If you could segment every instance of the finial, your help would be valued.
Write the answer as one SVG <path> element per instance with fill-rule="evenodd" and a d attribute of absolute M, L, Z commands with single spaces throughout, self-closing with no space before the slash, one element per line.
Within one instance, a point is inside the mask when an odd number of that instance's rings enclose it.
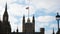
<path fill-rule="evenodd" d="M 57 14 L 58 15 L 59 15 L 58 11 Z"/>

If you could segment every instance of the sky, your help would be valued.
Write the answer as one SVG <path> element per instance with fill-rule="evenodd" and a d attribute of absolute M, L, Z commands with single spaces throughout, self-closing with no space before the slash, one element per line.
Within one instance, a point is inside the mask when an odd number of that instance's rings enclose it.
<path fill-rule="evenodd" d="M 29 0 L 31 1 L 27 0 L 0 0 L 0 19 L 2 22 L 3 18 L 2 20 L 3 16 L 3 14 L 5 10 L 6 1 L 7 3 L 8 7 L 7 5 L 8 9 L 7 12 L 8 10 L 10 25 L 11 23 L 12 32 L 15 31 L 15 33 L 18 26 L 19 32 L 22 32 L 22 19 L 24 14 L 25 16 L 26 21 L 27 23 L 28 11 L 26 9 L 27 6 L 29 5 L 29 17 L 32 23 L 32 17 L 34 14 L 35 18 L 35 32 L 40 32 L 40 28 L 45 28 L 45 34 L 52 34 L 53 29 L 53 27 L 56 34 L 57 30 L 57 24 L 56 17 L 55 17 L 57 12 L 60 13 L 60 0 Z M 31 3 L 29 3 L 29 2 L 30 2 Z"/>

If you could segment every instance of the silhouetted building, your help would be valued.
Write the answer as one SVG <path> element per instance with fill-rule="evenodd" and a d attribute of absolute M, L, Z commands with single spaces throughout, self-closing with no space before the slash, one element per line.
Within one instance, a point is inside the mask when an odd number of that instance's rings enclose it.
<path fill-rule="evenodd" d="M 22 32 L 19 32 L 18 27 L 15 33 L 15 31 L 13 32 L 11 32 L 11 26 L 9 20 L 9 16 L 7 10 L 7 4 L 6 2 L 5 11 L 3 15 L 3 21 L 0 20 L 0 34 L 45 34 L 45 28 L 40 28 L 40 32 L 35 32 L 35 18 L 33 14 L 32 21 L 33 22 L 30 22 L 30 18 L 28 16 L 27 22 L 25 22 L 26 20 L 25 21 L 25 16 L 23 16 L 23 20 L 22 21 L 23 25 L 22 29 L 23 28 Z M 56 34 L 60 34 L 60 30 L 59 25 L 60 15 L 57 13 L 56 19 L 58 24 L 58 32 L 57 30 Z M 55 34 L 54 29 L 53 27 L 53 33 L 51 34 Z M 29 8 L 28 6 L 27 10 Z"/>
<path fill-rule="evenodd" d="M 35 17 L 33 15 L 32 21 L 31 23 L 29 18 L 28 18 L 26 23 L 25 21 L 25 16 L 23 16 L 23 21 L 22 19 L 23 26 L 23 30 L 22 31 L 24 32 L 18 32 L 18 27 L 15 33 L 15 31 L 13 32 L 11 32 L 11 28 L 9 20 L 9 16 L 7 10 L 7 4 L 6 2 L 5 11 L 3 15 L 3 21 L 0 21 L 0 34 L 44 34 L 45 29 L 43 28 L 41 28 L 41 32 L 35 32 Z"/>
<path fill-rule="evenodd" d="M 7 4 L 6 2 L 5 11 L 3 15 L 3 21 L 0 21 L 0 34 L 10 34 L 11 33 L 11 29 L 10 22 L 8 20 L 9 16 L 8 15 L 7 8 Z"/>
<path fill-rule="evenodd" d="M 33 15 L 32 21 L 31 23 L 29 18 L 28 18 L 26 23 L 25 21 L 25 16 L 23 16 L 23 21 L 22 19 L 23 23 L 23 28 L 22 32 L 19 32 L 18 31 L 18 29 L 16 30 L 17 32 L 14 33 L 14 32 L 11 34 L 15 34 L 18 32 L 18 33 L 19 34 L 44 34 L 45 33 L 45 29 L 44 28 L 40 28 L 40 32 L 35 32 L 35 17 Z"/>

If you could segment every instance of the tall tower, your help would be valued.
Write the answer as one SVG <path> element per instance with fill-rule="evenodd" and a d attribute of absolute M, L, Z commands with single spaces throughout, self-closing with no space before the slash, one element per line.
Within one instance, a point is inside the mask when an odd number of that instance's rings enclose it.
<path fill-rule="evenodd" d="M 10 34 L 11 33 L 11 29 L 10 22 L 8 20 L 9 15 L 8 17 L 7 7 L 7 3 L 6 2 L 5 11 L 3 15 L 3 21 L 4 33 L 6 34 Z"/>
<path fill-rule="evenodd" d="M 56 18 L 58 25 L 58 31 L 59 29 L 59 23 L 60 17 L 59 13 L 57 13 Z"/>

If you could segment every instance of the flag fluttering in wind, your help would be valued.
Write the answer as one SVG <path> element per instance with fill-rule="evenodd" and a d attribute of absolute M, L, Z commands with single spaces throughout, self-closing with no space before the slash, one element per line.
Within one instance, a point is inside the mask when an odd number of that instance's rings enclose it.
<path fill-rule="evenodd" d="M 26 7 L 26 9 L 29 9 L 29 7 Z"/>

